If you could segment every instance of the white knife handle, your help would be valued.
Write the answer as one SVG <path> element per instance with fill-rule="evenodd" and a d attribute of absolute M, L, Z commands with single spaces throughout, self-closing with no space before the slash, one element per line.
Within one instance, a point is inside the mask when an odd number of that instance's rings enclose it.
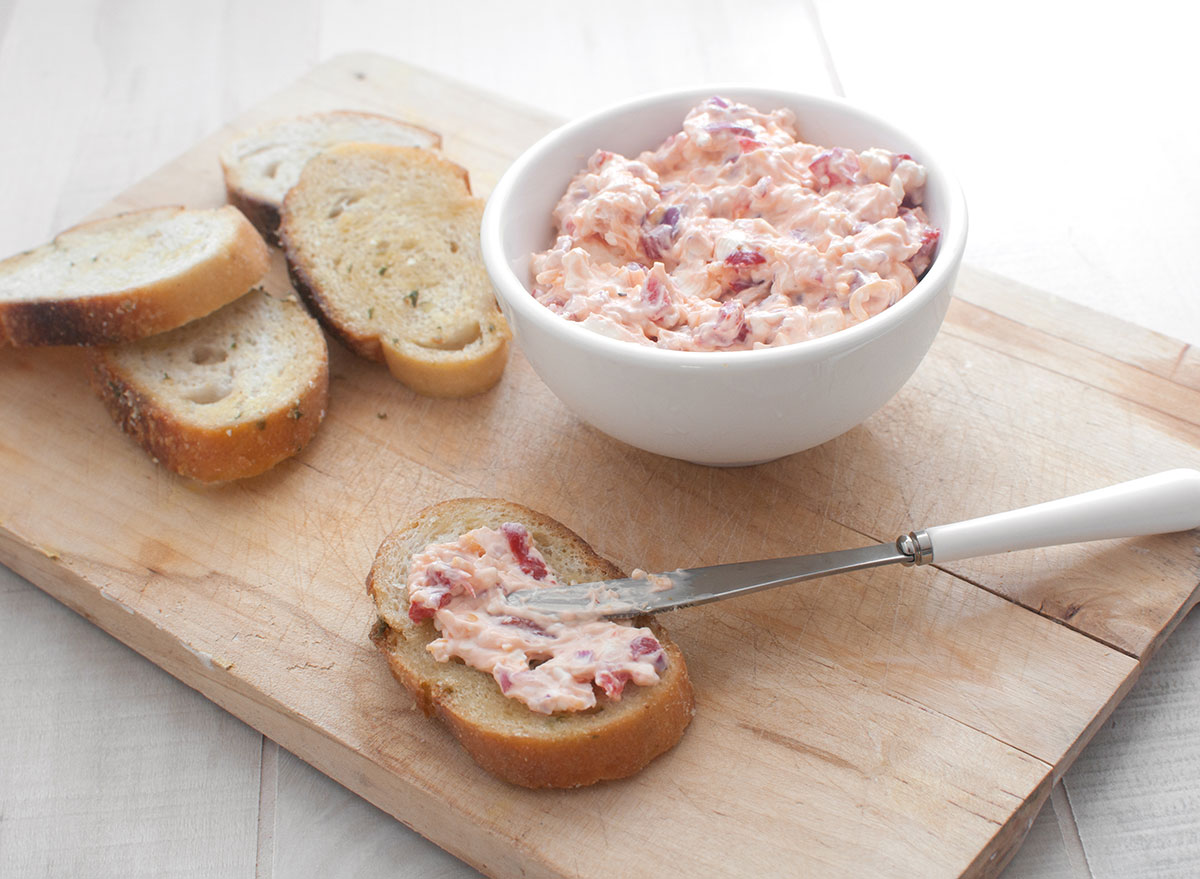
<path fill-rule="evenodd" d="M 1139 536 L 1187 530 L 1200 526 L 1200 472 L 1189 469 L 1177 469 L 1069 497 L 1011 511 L 926 529 L 933 562 L 947 562 L 1010 551 L 1098 540 Z"/>

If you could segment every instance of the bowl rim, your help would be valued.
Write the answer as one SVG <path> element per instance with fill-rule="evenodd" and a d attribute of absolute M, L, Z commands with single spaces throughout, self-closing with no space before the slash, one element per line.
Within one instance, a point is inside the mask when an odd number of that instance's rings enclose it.
<path fill-rule="evenodd" d="M 545 332 L 558 335 L 596 356 L 621 357 L 635 364 L 660 367 L 693 368 L 718 366 L 737 369 L 754 368 L 791 361 L 814 361 L 867 343 L 901 324 L 941 290 L 950 286 L 962 258 L 967 234 L 967 210 L 961 186 L 936 153 L 887 118 L 839 97 L 814 94 L 748 82 L 720 82 L 657 91 L 620 101 L 564 123 L 541 137 L 510 164 L 488 197 L 481 223 L 481 248 L 486 268 L 502 300 L 515 312 Z M 504 220 L 520 179 L 576 133 L 656 104 L 690 99 L 694 102 L 715 94 L 739 100 L 747 93 L 779 99 L 779 106 L 819 105 L 860 118 L 869 124 L 899 135 L 930 173 L 942 182 L 947 202 L 937 255 L 926 273 L 905 297 L 870 319 L 827 335 L 774 347 L 728 351 L 679 351 L 605 336 L 553 312 L 534 298 L 528 284 L 512 268 L 502 245 Z M 654 149 L 658 144 L 649 144 L 642 149 Z M 590 150 L 604 148 L 600 143 Z"/>

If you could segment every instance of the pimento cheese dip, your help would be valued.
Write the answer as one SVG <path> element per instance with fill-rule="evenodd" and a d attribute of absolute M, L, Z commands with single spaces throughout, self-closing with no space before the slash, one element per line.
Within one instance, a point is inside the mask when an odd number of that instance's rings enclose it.
<path fill-rule="evenodd" d="M 494 677 L 503 694 L 543 714 L 585 710 L 596 705 L 596 686 L 611 700 L 619 701 L 626 683 L 648 686 L 658 682 L 667 665 L 667 655 L 651 630 L 609 620 L 564 621 L 506 604 L 503 597 L 517 590 L 561 584 L 520 523 L 505 523 L 498 529 L 478 528 L 451 542 L 431 545 L 411 558 L 408 580 L 409 616 L 416 623 L 430 618 L 441 635 L 426 647 L 435 659 L 444 663 L 454 657 Z"/>
<path fill-rule="evenodd" d="M 829 334 L 880 313 L 910 291 L 932 261 L 939 235 L 921 208 L 926 170 L 909 156 L 872 148 L 858 153 L 842 147 L 825 148 L 799 141 L 794 114 L 785 108 L 768 113 L 715 96 L 689 111 L 681 130 L 656 149 L 632 158 L 598 150 L 572 182 L 553 213 L 558 236 L 551 250 L 532 255 L 533 295 L 549 309 L 604 335 L 641 344 L 690 351 L 741 350 L 783 345 Z"/>

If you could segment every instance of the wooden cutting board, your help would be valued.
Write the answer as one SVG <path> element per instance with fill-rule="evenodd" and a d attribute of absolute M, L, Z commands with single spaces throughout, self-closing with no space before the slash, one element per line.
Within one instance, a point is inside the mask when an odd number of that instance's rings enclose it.
<path fill-rule="evenodd" d="M 672 614 L 666 622 L 687 655 L 697 693 L 697 717 L 680 745 L 634 778 L 578 791 L 532 792 L 505 785 L 478 770 L 443 730 L 417 713 L 367 641 L 374 614 L 362 584 L 376 548 L 387 532 L 424 504 L 460 494 L 504 496 L 559 517 L 619 564 L 654 570 L 862 545 L 920 527 L 1032 503 L 1173 467 L 1200 465 L 1200 361 L 1185 345 L 965 268 L 945 326 L 925 362 L 898 396 L 864 425 L 817 449 L 753 469 L 709 469 L 635 451 L 578 422 L 543 386 L 517 351 L 496 390 L 465 402 L 422 399 L 332 344 L 331 406 L 319 436 L 301 456 L 252 481 L 200 487 L 159 469 L 116 428 L 86 387 L 77 351 L 0 351 L 0 560 L 296 754 L 489 875 L 542 877 L 627 875 L 992 876 L 1010 859 L 1050 789 L 1136 679 L 1139 669 L 1197 599 L 1196 533 L 1032 551 L 938 567 L 863 572 Z M 306 110 L 353 107 L 391 112 L 443 132 L 446 153 L 469 168 L 477 191 L 485 195 L 511 159 L 557 120 L 381 57 L 357 55 L 332 60 L 106 206 L 101 214 L 163 203 L 215 205 L 224 199 L 216 152 L 231 135 L 259 121 Z"/>

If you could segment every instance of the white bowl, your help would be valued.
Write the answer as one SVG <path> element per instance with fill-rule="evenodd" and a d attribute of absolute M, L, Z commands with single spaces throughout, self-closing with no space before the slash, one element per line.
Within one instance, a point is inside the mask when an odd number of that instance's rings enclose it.
<path fill-rule="evenodd" d="M 931 345 L 947 309 L 966 240 L 967 216 L 961 190 L 934 155 L 901 130 L 841 101 L 769 88 L 715 85 L 650 95 L 603 110 L 563 126 L 537 142 L 513 163 L 490 196 L 481 227 L 482 252 L 502 309 L 526 357 L 544 382 L 574 414 L 607 434 L 643 450 L 698 463 L 725 466 L 764 462 L 819 445 L 853 428 L 885 404 L 909 378 Z M 941 235 L 933 264 L 912 291 L 881 314 L 827 336 L 775 348 L 726 352 L 689 352 L 661 349 L 605 337 L 551 311 L 530 295 L 530 254 L 550 248 L 554 238 L 552 212 L 571 179 L 600 147 L 629 156 L 657 146 L 680 127 L 688 109 L 716 93 L 766 111 L 786 106 L 796 113 L 801 137 L 811 143 L 862 150 L 872 146 L 910 154 L 928 170 L 924 208 Z"/>

